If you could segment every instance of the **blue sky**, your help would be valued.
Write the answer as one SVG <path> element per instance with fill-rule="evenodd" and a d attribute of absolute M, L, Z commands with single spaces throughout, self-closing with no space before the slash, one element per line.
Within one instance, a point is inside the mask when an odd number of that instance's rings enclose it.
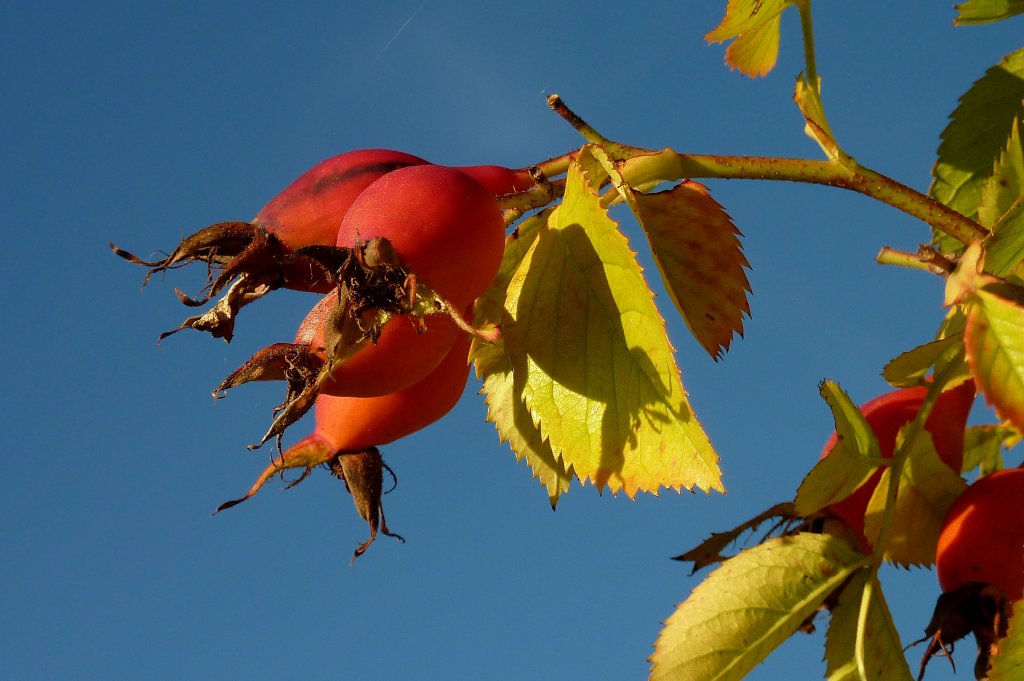
<path fill-rule="evenodd" d="M 231 346 L 193 333 L 155 342 L 183 316 L 172 287 L 196 290 L 199 273 L 177 274 L 140 291 L 142 271 L 112 257 L 107 241 L 141 252 L 172 246 L 182 235 L 216 221 L 247 219 L 306 167 L 348 149 L 391 146 L 442 163 L 523 166 L 577 147 L 581 140 L 543 102 L 554 91 L 607 136 L 636 145 L 692 152 L 820 157 L 790 99 L 802 58 L 795 15 L 785 18 L 780 66 L 766 78 L 751 82 L 722 66 L 722 48 L 701 39 L 719 20 L 725 4 L 661 2 L 601 11 L 584 2 L 461 3 L 420 0 L 388 3 L 173 3 L 8 3 L 0 31 L 5 97 L 0 116 L 5 161 L 0 173 L 7 237 L 4 356 L 5 472 L 0 487 L 5 569 L 0 592 L 0 658 L 9 679 L 178 679 L 643 678 L 660 623 L 698 582 L 669 557 L 791 495 L 833 427 L 816 384 L 833 377 L 859 402 L 885 389 L 879 370 L 890 358 L 930 337 L 942 315 L 939 279 L 873 264 L 882 244 L 911 249 L 929 237 L 925 225 L 858 195 L 822 187 L 730 181 L 707 183 L 743 232 L 753 292 L 745 337 L 717 364 L 693 341 L 663 294 L 659 298 L 695 410 L 721 455 L 728 496 L 666 493 L 630 501 L 575 486 L 552 514 L 544 493 L 497 438 L 473 384 L 456 410 L 440 424 L 383 450 L 401 482 L 386 502 L 389 525 L 409 540 L 404 546 L 383 537 L 351 568 L 348 557 L 366 533 L 342 487 L 322 472 L 287 493 L 275 482 L 248 504 L 210 519 L 214 506 L 245 491 L 268 457 L 243 446 L 264 429 L 279 386 L 245 387 L 213 406 L 208 391 L 257 347 L 290 338 L 310 299 L 285 293 L 247 309 Z M 818 59 L 831 125 L 844 147 L 863 163 L 924 191 L 944 120 L 968 85 L 1019 43 L 1020 21 L 954 30 L 951 3 L 874 3 L 816 5 Z M 932 573 L 885 571 L 893 612 L 905 641 L 919 637 L 938 592 Z M 821 677 L 821 633 L 792 639 L 750 676 L 756 679 Z M 959 678 L 969 678 L 971 645 L 964 645 Z M 626 224 L 643 261 L 653 271 L 633 225 Z M 945 664 L 933 664 L 929 679 L 951 678 Z"/>

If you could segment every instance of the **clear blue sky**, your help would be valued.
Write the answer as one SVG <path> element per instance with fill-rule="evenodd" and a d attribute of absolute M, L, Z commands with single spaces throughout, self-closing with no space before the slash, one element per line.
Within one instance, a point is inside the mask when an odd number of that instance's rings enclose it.
<path fill-rule="evenodd" d="M 196 275 L 177 274 L 140 291 L 142 271 L 112 257 L 107 241 L 141 252 L 173 246 L 181 235 L 216 221 L 247 219 L 306 167 L 344 150 L 384 145 L 444 163 L 525 165 L 579 146 L 577 134 L 545 108 L 544 96 L 555 91 L 605 135 L 633 144 L 698 152 L 820 157 L 789 97 L 802 60 L 795 15 L 785 18 L 780 65 L 768 78 L 751 82 L 722 66 L 723 49 L 701 39 L 720 19 L 725 2 L 653 2 L 600 10 L 585 2 L 461 3 L 419 0 L 387 3 L 7 3 L 0 26 L 4 100 L 0 115 L 4 155 L 0 178 L 6 240 L 3 353 L 4 475 L 0 484 L 4 575 L 0 585 L 0 665 L 9 679 L 642 679 L 661 622 L 697 582 L 671 556 L 791 495 L 833 427 L 816 385 L 831 376 L 860 402 L 885 389 L 878 372 L 887 360 L 930 336 L 942 314 L 939 279 L 872 263 L 880 245 L 914 248 L 929 237 L 923 224 L 857 195 L 827 188 L 737 181 L 708 183 L 742 230 L 754 294 L 745 337 L 717 364 L 689 337 L 665 296 L 660 298 L 693 404 L 722 457 L 728 496 L 666 493 L 630 501 L 575 486 L 552 514 L 544 494 L 486 423 L 475 385 L 448 419 L 383 451 L 401 481 L 386 503 L 389 523 L 408 543 L 381 538 L 353 568 L 347 561 L 366 530 L 341 486 L 322 471 L 288 493 L 276 481 L 248 504 L 210 519 L 214 506 L 245 491 L 269 455 L 246 451 L 280 397 L 279 386 L 246 387 L 213 406 L 208 391 L 255 348 L 291 337 L 309 299 L 283 294 L 246 310 L 231 346 L 194 333 L 154 342 L 183 317 L 172 287 L 196 290 Z M 996 26 L 953 29 L 950 3 L 818 3 L 816 14 L 819 65 L 833 129 L 847 150 L 865 164 L 923 190 L 946 117 L 969 84 L 1020 42 L 1020 19 Z M 905 641 L 919 637 L 938 591 L 931 572 L 885 572 L 892 607 Z M 821 678 L 821 633 L 791 640 L 751 675 L 753 679 Z M 970 678 L 972 644 L 960 649 L 960 678 Z M 935 663 L 929 679 L 950 678 L 947 665 Z"/>

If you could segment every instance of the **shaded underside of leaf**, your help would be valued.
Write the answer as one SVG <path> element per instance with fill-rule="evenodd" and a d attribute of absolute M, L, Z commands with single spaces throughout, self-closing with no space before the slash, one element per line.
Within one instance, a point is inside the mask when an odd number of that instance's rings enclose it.
<path fill-rule="evenodd" d="M 863 592 L 868 579 L 874 579 L 872 595 L 865 623 L 864 652 L 865 681 L 911 681 L 913 678 L 903 652 L 899 636 L 884 598 L 880 584 L 865 571 L 855 575 L 843 589 L 836 606 L 832 611 L 825 644 L 826 674 L 827 681 L 862 681 L 855 655 L 855 647 Z"/>
<path fill-rule="evenodd" d="M 638 491 L 656 492 L 662 487 L 723 491 L 716 455 L 688 402 L 665 328 L 633 252 L 575 163 L 568 171 L 564 199 L 537 236 L 509 283 L 502 326 L 505 348 L 524 401 L 553 451 L 582 481 L 591 480 L 599 489 L 624 490 L 631 497 Z"/>
<path fill-rule="evenodd" d="M 793 536 L 776 538 L 739 554 L 711 573 L 669 617 L 655 644 L 650 678 L 654 681 L 727 681 L 742 678 L 798 629 L 819 606 L 863 564 L 864 559 L 844 541 L 825 535 L 802 533 Z"/>
<path fill-rule="evenodd" d="M 883 378 L 892 385 L 898 387 L 912 387 L 920 385 L 932 366 L 951 348 L 963 342 L 963 334 L 954 334 L 949 336 L 924 344 L 903 353 L 892 360 L 884 367 L 882 374 Z"/>
<path fill-rule="evenodd" d="M 751 289 L 744 269 L 749 267 L 740 243 L 741 235 L 726 212 L 710 195 L 705 186 L 688 180 L 667 191 L 649 194 L 632 192 L 639 212 L 637 217 L 647 236 L 655 259 L 670 295 L 696 339 L 716 359 L 729 348 L 734 333 L 743 336 L 743 316 L 750 313 L 747 294 Z"/>
<path fill-rule="evenodd" d="M 501 339 L 491 344 L 476 337 L 471 352 L 477 374 L 483 380 L 483 390 L 488 409 L 487 419 L 494 423 L 502 442 L 508 441 L 518 461 L 526 460 L 537 480 L 546 488 L 553 509 L 562 493 L 568 491 L 572 476 L 561 461 L 557 460 L 548 442 L 544 439 L 521 398 L 522 386 L 516 386 L 512 366 L 505 353 L 504 343 Z M 547 212 L 523 222 L 506 244 L 504 260 L 492 286 L 476 305 L 475 323 L 498 323 L 502 320 L 505 295 L 509 280 L 545 222 Z"/>
<path fill-rule="evenodd" d="M 957 25 L 966 25 L 988 23 L 1008 18 L 1024 11 L 1024 0 L 969 0 L 956 6 L 958 15 L 954 22 Z"/>
<path fill-rule="evenodd" d="M 966 473 L 978 468 L 980 477 L 1002 469 L 1004 464 L 1001 450 L 1005 447 L 1011 447 L 1019 441 L 1021 435 L 1014 429 L 1009 427 L 997 425 L 969 426 L 965 432 L 962 472 Z"/>
<path fill-rule="evenodd" d="M 909 453 L 902 468 L 897 495 L 884 556 L 886 560 L 901 566 L 921 565 L 925 566 L 933 564 L 942 524 L 950 506 L 966 487 L 965 481 L 939 458 L 929 433 L 922 430 L 915 441 L 915 446 Z M 864 532 L 872 546 L 877 543 L 883 519 L 892 469 L 886 468 L 868 504 L 865 515 Z"/>
<path fill-rule="evenodd" d="M 942 133 L 937 162 L 933 168 L 933 182 L 929 193 L 939 201 L 972 219 L 976 217 L 982 189 L 988 177 L 992 174 L 993 164 L 1006 142 L 1012 121 L 1024 111 L 1024 48 L 1009 54 L 998 64 L 989 69 L 962 97 L 948 125 Z"/>
<path fill-rule="evenodd" d="M 978 222 L 987 227 L 992 227 L 999 219 L 1024 192 L 1024 150 L 1021 145 L 1020 118 L 1015 116 L 1010 128 L 1010 133 L 994 165 L 992 174 L 983 185 L 981 200 L 978 209 Z"/>
<path fill-rule="evenodd" d="M 819 461 L 802 481 L 797 492 L 795 502 L 797 512 L 805 517 L 849 496 L 870 479 L 878 467 L 877 460 L 871 460 L 839 442 L 830 455 Z"/>
<path fill-rule="evenodd" d="M 1019 429 L 1024 428 L 1024 302 L 1017 287 L 992 284 L 976 291 L 976 301 L 969 314 L 965 337 L 965 342 L 972 373 L 979 387 L 998 415 Z"/>
<path fill-rule="evenodd" d="M 776 64 L 779 46 L 781 14 L 791 3 L 786 0 L 729 0 L 725 16 L 720 24 L 704 37 L 709 42 L 722 42 L 735 39 L 726 50 L 726 64 L 750 77 L 765 76 Z"/>
<path fill-rule="evenodd" d="M 996 276 L 1007 277 L 1014 275 L 1019 279 L 1024 279 L 1022 264 L 1024 260 L 1024 198 L 1018 198 L 993 226 L 992 235 L 985 239 L 984 270 Z"/>

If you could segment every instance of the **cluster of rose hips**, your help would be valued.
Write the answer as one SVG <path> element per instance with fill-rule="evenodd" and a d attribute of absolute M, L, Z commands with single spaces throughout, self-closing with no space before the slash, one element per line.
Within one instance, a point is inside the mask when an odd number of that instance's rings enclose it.
<path fill-rule="evenodd" d="M 927 660 L 934 655 L 948 655 L 957 641 L 972 633 L 979 647 L 975 673 L 983 679 L 1001 638 L 1005 637 L 1013 605 L 1024 597 L 1024 468 L 1011 468 L 985 475 L 966 488 L 949 509 L 942 524 L 935 557 L 936 574 L 942 591 L 932 619 L 925 631 L 929 644 L 921 664 L 922 676 Z M 959 475 L 964 457 L 964 437 L 968 416 L 975 399 L 975 386 L 971 380 L 941 393 L 923 427 L 931 436 L 940 459 Z M 859 408 L 878 440 L 882 456 L 892 458 L 900 429 L 915 418 L 929 391 L 924 387 L 897 389 L 867 402 Z M 870 554 L 873 550 L 864 532 L 865 511 L 882 474 L 877 473 L 849 497 L 830 506 L 828 512 L 843 523 L 863 552 Z M 834 433 L 821 454 L 827 456 L 835 446 L 837 437 Z"/>
<path fill-rule="evenodd" d="M 221 504 L 219 511 L 249 498 L 272 476 L 290 468 L 304 468 L 300 482 L 315 467 L 324 465 L 345 482 L 372 536 L 354 552 L 358 557 L 374 539 L 379 525 L 389 535 L 380 502 L 383 463 L 377 447 L 406 436 L 442 418 L 460 399 L 468 379 L 470 333 L 486 334 L 471 327 L 473 302 L 488 288 L 503 260 L 506 221 L 497 197 L 533 190 L 539 173 L 496 166 L 446 167 L 398 151 L 371 149 L 346 153 L 316 164 L 273 199 L 250 221 L 215 224 L 185 239 L 167 258 L 149 262 L 115 247 L 117 255 L 149 268 L 148 276 L 199 261 L 208 265 L 210 276 L 202 296 L 195 300 L 178 291 L 181 301 L 196 307 L 224 294 L 207 312 L 187 319 L 175 332 L 188 327 L 230 340 L 239 309 L 276 288 L 285 288 L 322 294 L 299 327 L 293 343 L 275 343 L 258 352 L 222 382 L 214 395 L 250 381 L 283 380 L 289 388 L 270 428 L 256 447 L 276 438 L 279 453 L 244 498 Z M 317 419 L 313 433 L 282 452 L 281 433 L 312 408 Z"/>

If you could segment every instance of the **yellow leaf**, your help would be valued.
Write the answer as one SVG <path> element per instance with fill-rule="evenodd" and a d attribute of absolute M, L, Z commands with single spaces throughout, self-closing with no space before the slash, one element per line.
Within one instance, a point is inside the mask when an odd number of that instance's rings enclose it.
<path fill-rule="evenodd" d="M 568 490 L 572 478 L 564 464 L 556 459 L 547 440 L 543 438 L 521 397 L 522 385 L 517 385 L 511 364 L 506 356 L 503 339 L 492 343 L 475 338 L 471 352 L 477 374 L 483 380 L 483 390 L 488 408 L 488 420 L 495 424 L 501 441 L 508 441 L 518 461 L 526 460 L 533 472 L 533 476 L 546 488 L 553 509 L 562 493 Z M 486 294 L 477 301 L 475 319 L 477 324 L 500 323 L 503 318 L 505 295 L 508 283 L 550 212 L 548 211 L 525 221 L 507 241 L 503 263 L 494 282 Z"/>
<path fill-rule="evenodd" d="M 726 50 L 726 64 L 751 77 L 764 76 L 775 67 L 778 55 L 781 14 L 791 3 L 787 0 L 729 0 L 725 16 L 720 24 L 704 37 L 709 42 L 722 42 L 735 39 Z"/>
<path fill-rule="evenodd" d="M 715 452 L 690 407 L 662 320 L 635 256 L 616 224 L 610 219 L 576 163 L 567 174 L 564 198 L 540 231 L 508 284 L 502 328 L 504 346 L 524 401 L 555 455 L 583 481 L 591 480 L 599 489 L 624 490 L 631 498 L 638 491 L 656 492 L 662 487 L 723 491 Z"/>

